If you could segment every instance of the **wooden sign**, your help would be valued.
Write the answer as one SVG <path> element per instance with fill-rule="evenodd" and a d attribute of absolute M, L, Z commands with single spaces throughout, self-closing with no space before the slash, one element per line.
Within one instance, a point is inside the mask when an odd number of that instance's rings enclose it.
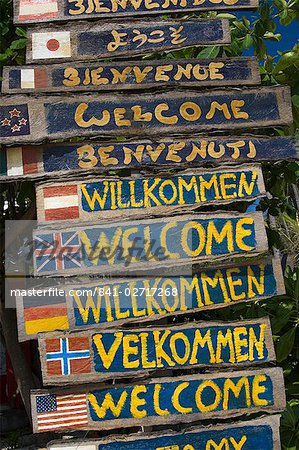
<path fill-rule="evenodd" d="M 247 165 L 242 167 L 221 168 L 213 170 L 207 170 L 200 169 L 178 173 L 172 176 L 159 175 L 143 178 L 119 178 L 115 176 L 106 178 L 73 180 L 68 182 L 46 183 L 38 185 L 36 189 L 37 207 L 37 218 L 39 223 L 62 221 L 78 220 L 88 221 L 102 219 L 122 218 L 125 210 L 126 218 L 133 217 L 140 218 L 152 215 L 160 215 L 186 211 L 207 205 L 225 204 L 234 201 L 248 201 L 266 194 L 261 167 L 256 165 Z"/>
<path fill-rule="evenodd" d="M 215 449 L 238 450 L 281 450 L 279 430 L 280 420 L 280 415 L 274 415 L 253 420 L 233 423 L 227 423 L 220 425 L 214 425 L 207 427 L 193 428 L 186 430 L 182 430 L 176 433 L 168 430 L 148 434 L 142 433 L 121 436 L 117 435 L 100 439 L 86 439 L 83 441 L 71 439 L 50 442 L 47 447 L 48 450 L 211 450 Z"/>
<path fill-rule="evenodd" d="M 88 382 L 101 382 L 105 380 L 129 377 L 144 376 L 156 370 L 173 369 L 189 369 L 197 367 L 203 367 L 216 368 L 230 366 L 236 367 L 276 361 L 269 318 L 263 318 L 250 321 L 235 322 L 229 325 L 219 322 L 200 323 L 192 322 L 185 325 L 124 330 L 98 331 L 93 330 L 71 333 L 54 333 L 44 336 L 39 336 L 39 349 L 43 381 L 44 385 L 82 384 Z"/>
<path fill-rule="evenodd" d="M 264 299 L 285 293 L 284 284 L 280 260 L 276 258 L 268 258 L 245 264 L 228 265 L 214 269 L 197 270 L 193 275 L 185 276 L 151 277 L 92 281 L 88 280 L 70 282 L 66 285 L 62 279 L 60 284 L 54 286 L 53 281 L 48 289 L 38 284 L 26 290 L 15 291 L 17 310 L 19 340 L 23 341 L 36 338 L 38 333 L 62 330 L 79 330 L 91 328 L 98 328 L 103 329 L 111 327 L 117 327 L 130 322 L 140 323 L 159 319 L 176 314 L 185 314 L 189 312 L 205 311 L 221 307 L 227 307 L 233 304 Z"/>
<path fill-rule="evenodd" d="M 109 385 L 105 387 L 81 387 L 66 389 L 59 389 L 36 391 L 31 391 L 32 419 L 34 432 L 40 432 L 70 429 L 86 429 L 105 430 L 120 428 L 180 423 L 189 423 L 193 421 L 219 418 L 228 419 L 250 413 L 263 412 L 275 412 L 282 411 L 286 406 L 283 375 L 282 368 L 263 368 L 265 369 L 228 372 L 213 374 L 196 374 L 171 378 L 154 379 L 129 385 Z"/>
<path fill-rule="evenodd" d="M 157 88 L 163 86 L 172 87 L 185 86 L 189 87 L 210 86 L 231 86 L 260 84 L 260 75 L 257 60 L 253 58 L 227 58 L 222 59 L 163 60 L 151 61 L 132 61 L 108 63 L 93 62 L 89 63 L 78 63 L 54 64 L 43 66 L 26 66 L 4 67 L 3 72 L 2 93 L 21 93 L 83 91 L 103 91 L 119 89 L 140 89 Z"/>
<path fill-rule="evenodd" d="M 211 130 L 217 130 L 264 127 L 290 124 L 292 120 L 290 93 L 289 87 L 262 87 L 257 89 L 200 92 L 192 91 L 171 92 L 160 94 L 127 95 L 117 96 L 111 94 L 99 97 L 89 95 L 61 97 L 57 96 L 30 98 L 23 96 L 4 96 L 0 108 L 0 141 L 1 145 L 41 142 L 46 139 L 51 140 L 80 136 L 100 136 L 113 135 L 118 137 L 122 135 L 131 136 L 137 135 L 142 136 L 160 137 L 160 134 L 188 133 Z"/>
<path fill-rule="evenodd" d="M 61 21 L 66 21 L 80 19 L 112 18 L 124 16 L 133 16 L 158 14 L 181 13 L 212 10 L 243 9 L 254 8 L 258 7 L 258 0 L 205 0 L 200 2 L 196 0 L 176 2 L 167 1 L 157 2 L 149 0 L 134 2 L 125 1 L 119 2 L 114 0 L 103 2 L 96 0 L 52 0 L 48 1 L 38 0 L 14 0 L 14 22 L 19 24 Z"/>
<path fill-rule="evenodd" d="M 248 257 L 267 252 L 268 248 L 266 233 L 262 213 L 244 214 L 220 214 L 215 213 L 203 215 L 197 214 L 166 218 L 120 222 L 84 225 L 78 224 L 70 229 L 63 223 L 62 228 L 50 229 L 43 228 L 34 231 L 34 275 L 71 275 L 99 273 L 103 274 L 124 273 L 134 272 L 134 276 L 144 275 L 143 271 L 158 270 L 160 276 L 172 267 L 188 266 L 188 274 L 191 274 L 191 264 L 198 262 L 209 262 L 210 264 L 236 256 Z"/>
<path fill-rule="evenodd" d="M 98 142 L 94 141 L 74 143 L 46 144 L 39 146 L 28 146 L 8 147 L 0 151 L 0 180 L 11 181 L 19 179 L 47 177 L 75 173 L 100 172 L 124 168 L 132 168 L 153 169 L 161 167 L 180 168 L 208 163 L 231 163 L 259 161 L 291 160 L 297 158 L 296 139 L 289 137 L 242 137 L 233 138 L 213 137 L 197 137 L 190 140 L 183 139 L 175 140 L 159 139 L 155 141 Z"/>
<path fill-rule="evenodd" d="M 117 57 L 140 55 L 195 46 L 221 45 L 230 43 L 229 21 L 225 19 L 203 19 L 201 20 L 142 21 L 131 20 L 127 22 L 83 22 L 75 26 L 71 24 L 62 26 L 36 27 L 29 30 L 26 63 L 38 62 L 73 61 L 92 60 Z"/>

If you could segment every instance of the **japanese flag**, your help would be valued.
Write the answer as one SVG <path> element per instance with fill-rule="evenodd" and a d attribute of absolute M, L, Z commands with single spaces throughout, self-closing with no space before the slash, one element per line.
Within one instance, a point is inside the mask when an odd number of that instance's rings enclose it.
<path fill-rule="evenodd" d="M 66 32 L 36 32 L 32 33 L 32 60 L 47 59 L 55 59 L 62 58 L 71 57 L 71 52 L 70 31 Z"/>

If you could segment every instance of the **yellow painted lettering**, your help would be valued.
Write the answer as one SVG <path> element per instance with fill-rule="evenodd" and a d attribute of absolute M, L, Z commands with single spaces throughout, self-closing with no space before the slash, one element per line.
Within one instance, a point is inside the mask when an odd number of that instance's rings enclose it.
<path fill-rule="evenodd" d="M 106 393 L 103 401 L 101 407 L 98 403 L 96 396 L 92 393 L 87 393 L 87 399 L 98 418 L 103 419 L 105 418 L 107 411 L 111 410 L 114 417 L 119 417 L 127 399 L 128 395 L 127 391 L 124 390 L 121 394 L 119 399 L 116 404 L 111 393 L 110 392 Z"/>
<path fill-rule="evenodd" d="M 268 404 L 268 400 L 260 398 L 260 394 L 261 394 L 265 393 L 267 389 L 265 385 L 262 385 L 262 383 L 267 381 L 267 376 L 265 375 L 255 375 L 253 379 L 252 390 L 252 396 L 253 404 L 256 406 L 267 406 Z"/>
<path fill-rule="evenodd" d="M 229 362 L 231 363 L 235 363 L 235 353 L 233 339 L 232 330 L 228 329 L 227 328 L 225 336 L 222 331 L 223 330 L 219 330 L 217 333 L 217 337 L 216 356 L 216 363 L 218 364 L 223 363 L 222 354 L 223 349 L 227 347 L 228 345 L 229 349 L 229 353 L 230 355 Z"/>
<path fill-rule="evenodd" d="M 116 353 L 118 350 L 121 344 L 123 336 L 123 332 L 115 332 L 114 335 L 114 340 L 107 353 L 106 351 L 102 341 L 102 334 L 98 333 L 93 335 L 92 338 L 93 342 L 96 347 L 98 355 L 102 362 L 105 369 L 109 369 L 114 360 Z"/>
<path fill-rule="evenodd" d="M 139 339 L 137 335 L 135 334 L 128 334 L 123 337 L 123 367 L 127 369 L 136 369 L 140 367 L 140 362 L 138 358 L 134 360 L 131 360 L 131 356 L 135 356 L 138 355 L 138 347 Z"/>
<path fill-rule="evenodd" d="M 245 105 L 245 101 L 243 100 L 233 100 L 231 103 L 231 107 L 233 114 L 236 119 L 247 119 L 249 118 L 249 114 L 248 113 L 244 111 L 240 111 L 241 108 Z"/>
<path fill-rule="evenodd" d="M 85 112 L 88 110 L 88 104 L 86 103 L 80 103 L 76 109 L 74 119 L 76 123 L 78 126 L 83 128 L 87 128 L 91 127 L 95 125 L 100 127 L 104 126 L 108 124 L 110 120 L 110 114 L 108 110 L 103 110 L 102 113 L 102 118 L 100 119 L 93 117 L 88 120 L 85 120 L 84 117 Z"/>
<path fill-rule="evenodd" d="M 244 238 L 248 236 L 251 236 L 253 233 L 252 229 L 247 229 L 243 227 L 246 225 L 252 225 L 254 224 L 254 220 L 255 219 L 246 217 L 238 220 L 236 226 L 236 232 L 235 234 L 237 247 L 241 250 L 245 251 L 249 251 L 254 249 L 254 246 L 245 244 L 244 242 Z"/>
<path fill-rule="evenodd" d="M 198 362 L 198 353 L 199 347 L 203 348 L 207 345 L 210 355 L 210 363 L 213 364 L 216 362 L 215 354 L 211 338 L 211 330 L 207 331 L 203 337 L 199 329 L 196 329 L 195 332 L 192 352 L 190 360 L 190 364 L 197 364 Z"/>
<path fill-rule="evenodd" d="M 223 390 L 223 410 L 228 410 L 231 397 L 238 398 L 243 390 L 245 391 L 246 404 L 248 408 L 251 406 L 250 386 L 249 383 L 248 378 L 245 376 L 241 378 L 236 382 L 229 378 L 226 379 L 224 383 Z M 254 389 L 251 390 L 254 391 Z"/>
<path fill-rule="evenodd" d="M 207 413 L 216 410 L 221 400 L 222 396 L 221 390 L 220 389 L 217 385 L 216 383 L 211 380 L 207 380 L 205 381 L 200 383 L 200 384 L 197 389 L 195 396 L 196 404 L 199 411 L 203 413 Z M 207 405 L 203 403 L 202 397 L 203 393 L 206 388 L 210 388 L 213 391 L 214 395 L 214 401 L 212 398 L 213 396 L 211 395 L 208 396 L 209 400 L 211 400 L 211 403 Z"/>
<path fill-rule="evenodd" d="M 172 396 L 171 400 L 174 407 L 179 413 L 184 414 L 192 413 L 193 408 L 191 407 L 187 408 L 182 406 L 180 402 L 180 395 L 184 390 L 188 388 L 190 383 L 186 382 L 182 382 L 176 387 Z"/>
<path fill-rule="evenodd" d="M 200 106 L 193 102 L 188 101 L 190 102 L 184 102 L 180 107 L 180 113 L 183 118 L 187 121 L 192 122 L 198 120 L 201 116 L 202 112 Z"/>
<path fill-rule="evenodd" d="M 219 232 L 215 224 L 212 220 L 208 223 L 207 232 L 207 237 L 206 254 L 210 256 L 213 252 L 213 242 L 215 241 L 217 245 L 222 243 L 226 240 L 227 251 L 232 252 L 234 251 L 233 230 L 232 223 L 230 219 L 223 225 L 221 225 L 221 229 Z"/>
<path fill-rule="evenodd" d="M 169 117 L 162 115 L 162 112 L 168 111 L 169 110 L 169 106 L 165 103 L 160 103 L 162 104 L 158 104 L 155 109 L 155 116 L 157 120 L 161 123 L 168 124 L 176 124 L 178 121 L 178 117 L 174 115 Z"/>
<path fill-rule="evenodd" d="M 146 393 L 147 391 L 146 386 L 144 385 L 138 385 L 133 387 L 131 397 L 130 409 L 132 417 L 140 419 L 146 417 L 147 413 L 145 409 L 140 409 L 141 406 L 145 406 L 147 401 L 143 398 L 138 397 L 142 393 Z"/>

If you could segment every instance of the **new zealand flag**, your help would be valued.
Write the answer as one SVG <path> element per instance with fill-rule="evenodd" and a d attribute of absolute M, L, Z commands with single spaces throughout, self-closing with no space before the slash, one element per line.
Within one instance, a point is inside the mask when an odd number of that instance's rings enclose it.
<path fill-rule="evenodd" d="M 6 137 L 28 135 L 30 134 L 30 126 L 29 121 L 28 106 L 25 104 L 21 105 L 0 106 L 0 137 Z"/>

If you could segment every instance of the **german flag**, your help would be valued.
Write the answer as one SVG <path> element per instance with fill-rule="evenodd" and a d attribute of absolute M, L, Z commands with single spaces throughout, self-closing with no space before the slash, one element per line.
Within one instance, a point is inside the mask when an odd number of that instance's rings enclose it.
<path fill-rule="evenodd" d="M 41 332 L 48 332 L 58 330 L 69 330 L 69 322 L 67 314 L 66 298 L 62 296 L 46 294 L 42 296 L 22 296 L 24 325 L 25 333 L 26 335 L 31 336 Z"/>

